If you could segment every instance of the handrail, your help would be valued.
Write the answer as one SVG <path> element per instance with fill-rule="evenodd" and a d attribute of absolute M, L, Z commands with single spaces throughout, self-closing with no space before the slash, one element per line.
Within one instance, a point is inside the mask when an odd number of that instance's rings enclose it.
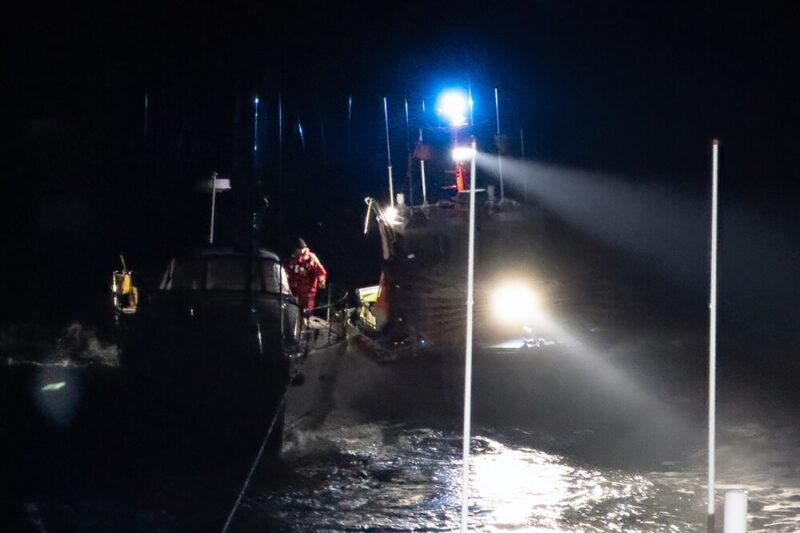
<path fill-rule="evenodd" d="M 330 298 L 330 294 L 334 287 L 337 287 L 332 284 L 328 284 L 324 290 L 328 293 L 329 297 L 327 304 L 316 306 L 315 311 L 319 311 L 323 310 L 334 309 L 340 305 L 346 302 L 349 295 L 349 291 L 345 290 L 343 294 L 335 301 L 331 302 Z"/>
<path fill-rule="evenodd" d="M 346 336 L 346 326 L 347 320 L 346 305 L 350 294 L 349 291 L 345 291 L 334 301 L 330 301 L 330 295 L 337 286 L 330 284 L 326 287 L 329 298 L 328 303 L 316 307 L 312 316 L 322 319 L 324 314 L 325 320 L 327 323 L 327 335 L 324 342 L 318 345 L 313 346 L 314 349 L 321 349 L 343 341 Z M 322 331 L 318 328 L 312 328 L 309 321 L 305 319 L 300 337 L 304 352 L 308 352 L 312 347 L 312 331 Z M 320 333 L 313 333 L 314 341 Z"/>

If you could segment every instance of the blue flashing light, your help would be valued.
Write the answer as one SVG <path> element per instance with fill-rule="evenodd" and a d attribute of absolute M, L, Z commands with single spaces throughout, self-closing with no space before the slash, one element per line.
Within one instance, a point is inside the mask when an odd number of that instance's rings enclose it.
<path fill-rule="evenodd" d="M 467 124 L 467 117 L 469 112 L 472 107 L 472 100 L 462 90 L 448 90 L 441 93 L 437 101 L 436 112 L 441 116 L 448 121 L 451 126 L 463 126 Z"/>

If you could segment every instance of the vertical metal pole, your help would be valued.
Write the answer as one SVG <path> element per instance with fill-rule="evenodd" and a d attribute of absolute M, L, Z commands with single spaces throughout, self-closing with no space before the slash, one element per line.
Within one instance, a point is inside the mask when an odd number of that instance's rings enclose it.
<path fill-rule="evenodd" d="M 210 230 L 209 239 L 209 244 L 213 244 L 214 236 L 215 214 L 216 182 L 217 184 L 217 172 L 212 172 L 212 187 L 211 196 L 212 194 L 211 211 Z"/>
<path fill-rule="evenodd" d="M 150 204 L 149 200 L 148 171 L 148 130 L 149 108 L 149 96 L 147 91 L 145 91 L 144 96 L 143 121 L 142 156 L 142 184 L 145 195 L 146 204 Z"/>
<path fill-rule="evenodd" d="M 283 239 L 283 206 L 284 202 L 283 193 L 283 145 L 284 141 L 283 122 L 283 114 L 282 97 L 279 93 L 278 104 L 278 200 L 279 204 L 278 211 L 278 240 Z"/>
<path fill-rule="evenodd" d="M 410 153 L 409 136 L 410 136 L 409 115 L 409 111 L 407 98 L 404 99 L 405 115 L 405 132 L 406 154 L 408 163 L 407 168 L 407 175 L 409 187 L 409 205 L 412 209 L 414 205 L 413 185 L 411 165 L 412 157 Z"/>
<path fill-rule="evenodd" d="M 348 98 L 348 125 L 349 125 L 352 119 L 352 107 L 353 99 L 351 94 Z"/>
<path fill-rule="evenodd" d="M 347 103 L 347 153 L 348 159 L 352 151 L 352 135 L 351 131 L 352 125 L 352 111 L 353 99 L 352 95 L 349 95 Z"/>
<path fill-rule="evenodd" d="M 263 221 L 263 213 L 260 217 L 258 205 L 255 199 L 261 184 L 260 179 L 260 175 L 258 146 L 259 142 L 258 133 L 259 105 L 259 97 L 255 96 L 253 100 L 254 125 L 253 134 L 253 154 L 252 165 L 253 171 L 251 184 L 252 191 L 250 195 L 251 223 L 251 237 L 254 239 L 260 229 L 260 225 Z"/>
<path fill-rule="evenodd" d="M 525 154 L 524 135 L 523 130 L 524 129 L 520 128 L 520 139 L 521 155 L 521 159 L 525 160 Z M 524 200 L 526 204 L 528 201 L 528 177 L 527 174 L 524 178 Z"/>
<path fill-rule="evenodd" d="M 708 435 L 708 532 L 713 533 L 715 525 L 715 435 L 716 399 L 717 302 L 717 261 L 718 243 L 717 239 L 718 229 L 718 162 L 719 140 L 715 138 L 712 142 L 712 203 L 711 226 L 711 254 L 710 295 L 709 310 L 710 314 L 709 325 L 709 370 Z"/>
<path fill-rule="evenodd" d="M 147 142 L 148 123 L 149 103 L 149 95 L 145 90 L 144 99 L 144 109 L 143 132 L 143 145 L 146 150 Z"/>
<path fill-rule="evenodd" d="M 286 304 L 283 298 L 284 269 L 282 264 L 280 261 L 275 264 L 278 270 L 279 299 L 280 313 L 281 349 L 285 350 L 285 338 L 286 334 L 285 323 L 285 314 Z"/>
<path fill-rule="evenodd" d="M 327 306 L 326 321 L 330 323 L 330 316 L 331 308 L 330 310 L 331 304 L 331 287 L 329 286 L 328 285 Z"/>
<path fill-rule="evenodd" d="M 388 115 L 387 98 L 384 96 L 384 102 L 385 128 L 386 135 L 387 157 L 388 180 L 390 200 L 390 204 L 393 208 L 395 202 L 394 200 L 393 183 L 392 170 L 391 157 L 388 122 Z"/>
<path fill-rule="evenodd" d="M 258 152 L 258 110 L 259 98 L 256 96 L 254 99 L 254 144 L 253 148 L 254 152 Z"/>
<path fill-rule="evenodd" d="M 474 286 L 475 229 L 475 192 L 477 187 L 476 178 L 476 142 L 473 138 L 471 145 L 472 150 L 470 194 L 469 201 L 469 230 L 468 253 L 467 304 L 466 346 L 465 351 L 464 404 L 463 437 L 463 469 L 461 511 L 461 531 L 464 533 L 468 532 L 469 502 L 469 471 L 471 428 L 471 403 L 472 369 L 473 327 Z"/>
<path fill-rule="evenodd" d="M 471 82 L 469 82 L 468 85 L 468 102 L 470 118 L 470 125 L 474 125 L 473 102 L 471 86 Z"/>
<path fill-rule="evenodd" d="M 425 163 L 425 159 L 420 159 L 421 175 L 422 188 L 423 200 L 423 207 L 428 205 L 427 199 L 426 184 Z M 419 128 L 419 140 L 421 144 L 423 140 L 422 128 Z"/>
<path fill-rule="evenodd" d="M 504 199 L 504 181 L 503 176 L 502 155 L 500 152 L 500 148 L 498 143 L 498 165 L 500 184 L 500 197 L 501 203 Z M 500 132 L 499 107 L 499 99 L 498 90 L 499 89 L 495 88 L 495 96 L 496 118 L 496 133 L 499 138 Z"/>

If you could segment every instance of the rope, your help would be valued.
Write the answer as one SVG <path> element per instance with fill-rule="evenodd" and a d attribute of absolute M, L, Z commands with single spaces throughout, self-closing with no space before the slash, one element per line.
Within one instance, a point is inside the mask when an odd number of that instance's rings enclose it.
<path fill-rule="evenodd" d="M 239 507 L 253 475 L 260 461 L 267 443 L 272 433 L 277 420 L 284 408 L 285 402 L 285 394 L 281 399 L 277 410 L 273 418 L 263 439 L 257 454 L 232 509 L 231 510 L 220 533 L 226 533 L 228 530 Z"/>

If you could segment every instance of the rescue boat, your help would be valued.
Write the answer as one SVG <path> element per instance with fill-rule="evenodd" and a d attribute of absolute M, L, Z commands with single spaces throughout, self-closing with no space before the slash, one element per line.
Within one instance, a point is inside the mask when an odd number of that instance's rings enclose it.
<path fill-rule="evenodd" d="M 215 194 L 230 188 L 229 180 L 214 175 L 199 189 L 213 193 L 209 246 L 177 255 L 169 259 L 156 284 L 139 288 L 121 255 L 122 269 L 112 273 L 111 290 L 115 340 L 120 348 L 120 364 L 133 416 L 147 429 L 155 422 L 157 431 L 143 430 L 143 434 L 207 435 L 209 427 L 220 436 L 228 435 L 243 442 L 256 443 L 259 435 L 269 434 L 266 449 L 274 454 L 280 452 L 285 427 L 323 419 L 333 403 L 318 396 L 331 394 L 323 382 L 345 349 L 345 305 L 347 297 L 331 284 L 320 296 L 328 302 L 316 309 L 317 316 L 303 317 L 298 302 L 290 290 L 288 278 L 280 257 L 270 250 L 252 245 L 242 248 L 214 245 Z"/>
<path fill-rule="evenodd" d="M 143 289 L 135 307 L 118 305 L 123 294 L 112 292 L 115 304 L 117 341 L 121 349 L 120 364 L 128 390 L 145 422 L 157 421 L 161 429 L 189 432 L 215 426 L 220 433 L 250 441 L 272 426 L 268 450 L 275 453 L 280 451 L 285 426 L 323 417 L 330 404 L 317 396 L 328 392 L 320 384 L 345 349 L 343 297 L 317 310 L 326 319 L 316 316 L 307 320 L 302 317 L 295 297 L 291 294 L 280 258 L 274 253 L 262 248 L 245 251 L 222 247 L 211 247 L 175 256 L 168 261 L 157 287 L 151 290 Z M 128 281 L 116 285 L 120 292 L 136 288 Z M 115 281 L 125 275 L 117 271 Z"/>

